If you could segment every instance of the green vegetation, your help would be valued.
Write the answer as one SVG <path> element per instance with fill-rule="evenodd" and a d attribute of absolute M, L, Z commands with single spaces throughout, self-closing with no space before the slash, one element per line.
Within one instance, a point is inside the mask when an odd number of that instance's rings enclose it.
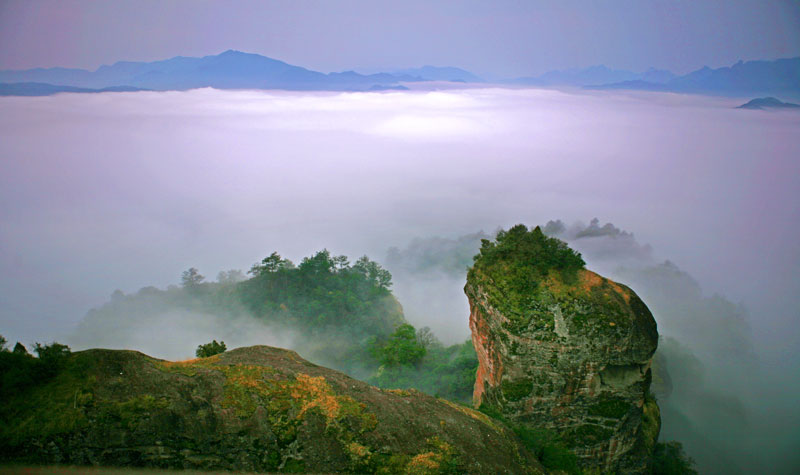
<path fill-rule="evenodd" d="M 625 400 L 608 397 L 603 398 L 599 397 L 597 403 L 587 408 L 587 415 L 596 416 L 614 419 L 620 419 L 627 414 L 631 406 L 629 402 Z"/>
<path fill-rule="evenodd" d="M 364 255 L 351 264 L 346 256 L 333 256 L 326 249 L 303 259 L 298 266 L 274 252 L 251 267 L 249 280 L 235 270 L 220 273 L 216 282 L 207 282 L 197 269 L 191 268 L 183 273 L 180 286 L 172 286 L 166 290 L 147 287 L 132 295 L 115 292 L 110 302 L 98 309 L 90 311 L 86 321 L 101 328 L 118 319 L 175 308 L 201 314 L 226 315 L 233 317 L 254 317 L 278 331 L 290 330 L 299 353 L 313 361 L 369 381 L 373 384 L 386 389 L 414 389 L 460 402 L 470 402 L 478 360 L 470 342 L 444 347 L 427 328 L 416 329 L 405 321 L 401 307 L 391 292 L 391 274 Z M 225 348 L 213 342 L 197 348 L 197 357 L 208 357 Z"/>
<path fill-rule="evenodd" d="M 530 395 L 533 389 L 533 381 L 530 379 L 522 378 L 515 380 L 503 380 L 501 383 L 501 391 L 504 397 L 509 401 L 518 401 Z"/>
<path fill-rule="evenodd" d="M 372 384 L 385 389 L 414 389 L 453 401 L 464 403 L 471 402 L 478 362 L 472 341 L 468 340 L 463 343 L 444 347 L 441 343 L 435 342 L 427 346 L 424 356 L 417 360 L 402 364 L 388 365 L 384 364 L 378 368 L 367 381 Z M 424 333 L 424 328 L 416 334 Z M 381 346 L 378 341 L 375 345 Z"/>
<path fill-rule="evenodd" d="M 198 270 L 193 267 L 183 272 L 181 281 L 183 286 L 190 289 L 198 288 L 202 283 L 205 277 L 199 274 Z"/>
<path fill-rule="evenodd" d="M 206 344 L 199 345 L 196 351 L 196 356 L 200 358 L 204 358 L 208 357 L 225 352 L 227 348 L 223 340 L 218 343 L 215 339 L 211 342 Z"/>
<path fill-rule="evenodd" d="M 402 315 L 389 290 L 391 283 L 391 274 L 366 256 L 361 257 L 351 267 L 346 256 L 332 256 L 326 249 L 310 257 L 305 257 L 298 267 L 274 253 L 251 268 L 252 278 L 236 285 L 235 294 L 244 307 L 258 318 L 313 334 L 321 334 L 332 327 L 341 330 L 355 339 L 376 335 L 387 335 L 404 322 Z"/>
<path fill-rule="evenodd" d="M 524 425 L 511 423 L 505 419 L 499 409 L 483 402 L 478 409 L 483 413 L 508 425 L 542 464 L 546 468 L 551 471 L 562 471 L 571 475 L 578 475 L 582 473 L 579 467 L 576 455 L 570 451 L 558 435 L 551 431 L 543 428 L 534 429 Z"/>
<path fill-rule="evenodd" d="M 54 342 L 48 345 L 35 344 L 34 350 L 38 357 L 31 356 L 19 342 L 11 352 L 5 348 L 5 338 L 0 353 L 0 398 L 4 398 L 26 388 L 46 381 L 54 377 L 64 366 L 71 352 L 68 346 Z"/>
<path fill-rule="evenodd" d="M 569 429 L 562 434 L 562 441 L 569 447 L 593 445 L 609 439 L 613 434 L 613 430 L 596 424 L 585 424 Z"/>
<path fill-rule="evenodd" d="M 581 471 L 578 465 L 577 458 L 560 440 L 553 432 L 546 429 L 534 429 L 520 425 L 514 427 L 514 431 L 520 438 L 528 449 L 532 451 L 545 467 L 551 470 L 560 470 L 570 474 L 580 474 Z"/>
<path fill-rule="evenodd" d="M 542 310 L 535 307 L 536 302 L 532 298 L 541 282 L 547 279 L 553 271 L 560 276 L 562 281 L 571 282 L 576 279 L 577 271 L 583 268 L 585 264 L 580 254 L 572 250 L 563 241 L 545 236 L 538 226 L 529 231 L 526 226 L 519 224 L 506 231 L 499 231 L 495 240 L 482 239 L 480 253 L 474 257 L 474 263 L 469 272 L 468 281 L 479 282 L 489 279 L 493 285 L 487 287 L 495 290 L 489 297 L 491 304 L 506 315 L 514 318 L 527 320 L 531 311 Z"/>
<path fill-rule="evenodd" d="M 375 341 L 372 346 L 373 354 L 382 366 L 386 367 L 407 366 L 415 366 L 420 362 L 427 352 L 426 348 L 417 340 L 415 328 L 409 324 L 403 324 L 398 327 L 392 335 L 383 341 Z"/>
<path fill-rule="evenodd" d="M 93 404 L 93 396 L 87 371 L 88 363 L 82 354 L 71 354 L 67 346 L 56 343 L 48 345 L 36 344 L 38 359 L 32 355 L 5 351 L 0 352 L 0 374 L 3 382 L 0 398 L 3 402 L 0 406 L 0 447 L 13 447 L 32 436 L 47 436 L 68 432 L 85 427 L 88 423 L 84 410 L 86 406 Z"/>
<path fill-rule="evenodd" d="M 676 441 L 661 443 L 656 444 L 653 455 L 653 469 L 652 473 L 655 475 L 696 475 L 698 472 L 693 468 L 695 463 L 693 459 L 685 454 L 682 444 Z"/>

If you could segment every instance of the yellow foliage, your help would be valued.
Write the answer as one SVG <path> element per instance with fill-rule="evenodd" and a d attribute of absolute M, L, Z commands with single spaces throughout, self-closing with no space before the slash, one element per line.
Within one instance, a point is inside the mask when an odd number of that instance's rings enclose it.
<path fill-rule="evenodd" d="M 412 458 L 407 467 L 407 473 L 412 474 L 426 474 L 438 471 L 440 466 L 439 457 L 435 452 L 427 452 L 419 454 Z"/>
<path fill-rule="evenodd" d="M 215 355 L 205 358 L 194 358 L 185 360 L 177 361 L 163 361 L 159 362 L 162 366 L 169 369 L 170 368 L 185 366 L 200 365 L 208 365 L 219 361 L 219 355 Z"/>
<path fill-rule="evenodd" d="M 294 399 L 301 399 L 303 403 L 297 418 L 302 418 L 306 411 L 314 407 L 319 408 L 321 413 L 326 417 L 328 423 L 332 422 L 339 416 L 340 404 L 324 377 L 320 376 L 316 377 L 312 377 L 303 373 L 298 373 L 296 379 L 297 384 L 292 389 L 291 394 Z"/>

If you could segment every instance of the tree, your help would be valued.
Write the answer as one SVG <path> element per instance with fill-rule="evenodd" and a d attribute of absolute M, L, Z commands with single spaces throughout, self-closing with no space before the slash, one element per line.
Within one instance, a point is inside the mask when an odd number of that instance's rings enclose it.
<path fill-rule="evenodd" d="M 48 345 L 43 345 L 38 342 L 34 344 L 34 350 L 40 360 L 44 361 L 49 360 L 59 360 L 71 354 L 69 346 L 55 342 Z"/>
<path fill-rule="evenodd" d="M 290 260 L 281 258 L 281 257 L 277 252 L 273 252 L 270 256 L 266 257 L 259 263 L 254 264 L 248 272 L 252 275 L 257 276 L 266 273 L 273 273 L 283 269 L 290 269 L 294 268 L 294 264 Z"/>
<path fill-rule="evenodd" d="M 1 335 L 0 336 L 0 351 L 7 351 L 6 348 L 7 341 L 6 338 Z"/>
<path fill-rule="evenodd" d="M 434 347 L 441 347 L 442 344 L 431 330 L 428 326 L 421 328 L 416 331 L 416 340 L 418 344 L 427 350 L 428 349 Z"/>
<path fill-rule="evenodd" d="M 208 357 L 225 352 L 227 348 L 224 341 L 217 342 L 215 339 L 211 342 L 203 345 L 199 345 L 196 351 L 196 356 L 202 358 Z"/>
<path fill-rule="evenodd" d="M 327 249 L 318 252 L 312 257 L 308 258 L 304 258 L 298 267 L 299 270 L 305 274 L 329 274 L 334 272 L 335 266 L 335 262 Z"/>
<path fill-rule="evenodd" d="M 202 283 L 205 278 L 206 277 L 202 276 L 196 268 L 193 267 L 183 272 L 181 281 L 184 288 L 196 288 Z"/>
<path fill-rule="evenodd" d="M 233 269 L 228 271 L 220 271 L 217 276 L 217 281 L 222 284 L 234 284 L 241 281 L 245 280 L 246 278 L 242 271 Z"/>
<path fill-rule="evenodd" d="M 377 263 L 371 260 L 365 255 L 358 259 L 351 269 L 363 275 L 368 280 L 374 283 L 378 287 L 387 291 L 392 284 L 391 280 L 392 278 L 390 271 L 384 269 Z"/>
<path fill-rule="evenodd" d="M 384 344 L 377 343 L 373 351 L 379 360 L 381 364 L 389 367 L 398 366 L 406 366 L 415 365 L 420 362 L 427 352 L 425 347 L 417 341 L 415 328 L 409 324 L 404 324 L 399 326 Z"/>
<path fill-rule="evenodd" d="M 341 272 L 345 270 L 349 269 L 349 262 L 347 256 L 344 255 L 340 255 L 332 258 L 336 272 Z"/>
<path fill-rule="evenodd" d="M 34 344 L 34 350 L 38 357 L 41 376 L 45 378 L 54 376 L 62 369 L 71 353 L 69 346 L 54 342 L 48 345 L 43 345 L 38 342 Z"/>
<path fill-rule="evenodd" d="M 16 354 L 29 355 L 28 351 L 27 350 L 24 345 L 23 345 L 19 342 L 17 342 L 12 351 L 12 353 Z"/>
<path fill-rule="evenodd" d="M 685 453 L 681 443 L 676 441 L 670 441 L 657 443 L 654 449 L 653 456 L 653 469 L 652 473 L 658 475 L 689 475 L 698 473 L 694 468 L 695 461 Z"/>
<path fill-rule="evenodd" d="M 117 289 L 111 294 L 110 300 L 113 302 L 120 302 L 125 299 L 125 294 L 121 290 Z"/>

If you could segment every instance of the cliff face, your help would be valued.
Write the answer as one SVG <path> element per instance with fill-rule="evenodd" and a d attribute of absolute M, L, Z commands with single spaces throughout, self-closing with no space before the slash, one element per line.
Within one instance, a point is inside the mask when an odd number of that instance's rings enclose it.
<path fill-rule="evenodd" d="M 0 461 L 48 464 L 139 466 L 268 472 L 359 473 L 543 473 L 540 464 L 505 426 L 476 411 L 413 391 L 383 391 L 338 372 L 309 363 L 290 351 L 262 346 L 237 349 L 220 355 L 184 362 L 171 362 L 155 359 L 134 351 L 90 350 L 72 354 L 64 369 L 52 379 L 2 402 L 0 437 Z"/>
<path fill-rule="evenodd" d="M 470 327 L 479 362 L 474 398 L 475 407 L 486 405 L 503 414 L 506 419 L 536 428 L 548 428 L 560 435 L 563 442 L 574 451 L 585 468 L 624 473 L 645 472 L 660 426 L 658 407 L 648 394 L 651 378 L 650 366 L 658 338 L 655 321 L 645 305 L 632 290 L 577 266 L 565 268 L 535 266 L 529 259 L 541 253 L 517 253 L 526 245 L 507 238 L 495 247 L 487 243 L 470 271 L 465 289 L 470 305 Z M 529 232 L 534 244 L 540 241 L 560 252 L 568 252 L 564 246 L 549 241 L 537 229 Z M 514 262 L 523 258 L 521 266 Z"/>

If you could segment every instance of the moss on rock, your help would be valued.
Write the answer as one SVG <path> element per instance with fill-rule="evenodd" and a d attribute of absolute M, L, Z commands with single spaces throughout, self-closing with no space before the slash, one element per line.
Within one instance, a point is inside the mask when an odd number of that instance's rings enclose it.
<path fill-rule="evenodd" d="M 650 364 L 658 342 L 656 323 L 646 306 L 631 289 L 585 269 L 579 255 L 557 240 L 545 237 L 538 228 L 531 230 L 519 225 L 498 234 L 496 242 L 485 240 L 468 275 L 465 291 L 470 303 L 470 326 L 479 364 L 473 400 L 477 407 L 493 407 L 508 421 L 536 430 L 547 429 L 560 433 L 562 442 L 576 455 L 584 469 L 616 472 L 645 472 L 652 445 L 640 444 L 643 426 L 659 416 L 644 402 L 650 383 Z"/>
<path fill-rule="evenodd" d="M 515 435 L 502 424 L 470 409 L 413 391 L 384 391 L 331 370 L 310 364 L 291 351 L 260 346 L 234 350 L 211 357 L 178 362 L 161 361 L 133 351 L 90 350 L 73 354 L 62 372 L 42 386 L 34 386 L 3 403 L 0 413 L 0 460 L 7 462 L 52 463 L 283 472 L 419 473 L 542 473 L 542 468 Z"/>

